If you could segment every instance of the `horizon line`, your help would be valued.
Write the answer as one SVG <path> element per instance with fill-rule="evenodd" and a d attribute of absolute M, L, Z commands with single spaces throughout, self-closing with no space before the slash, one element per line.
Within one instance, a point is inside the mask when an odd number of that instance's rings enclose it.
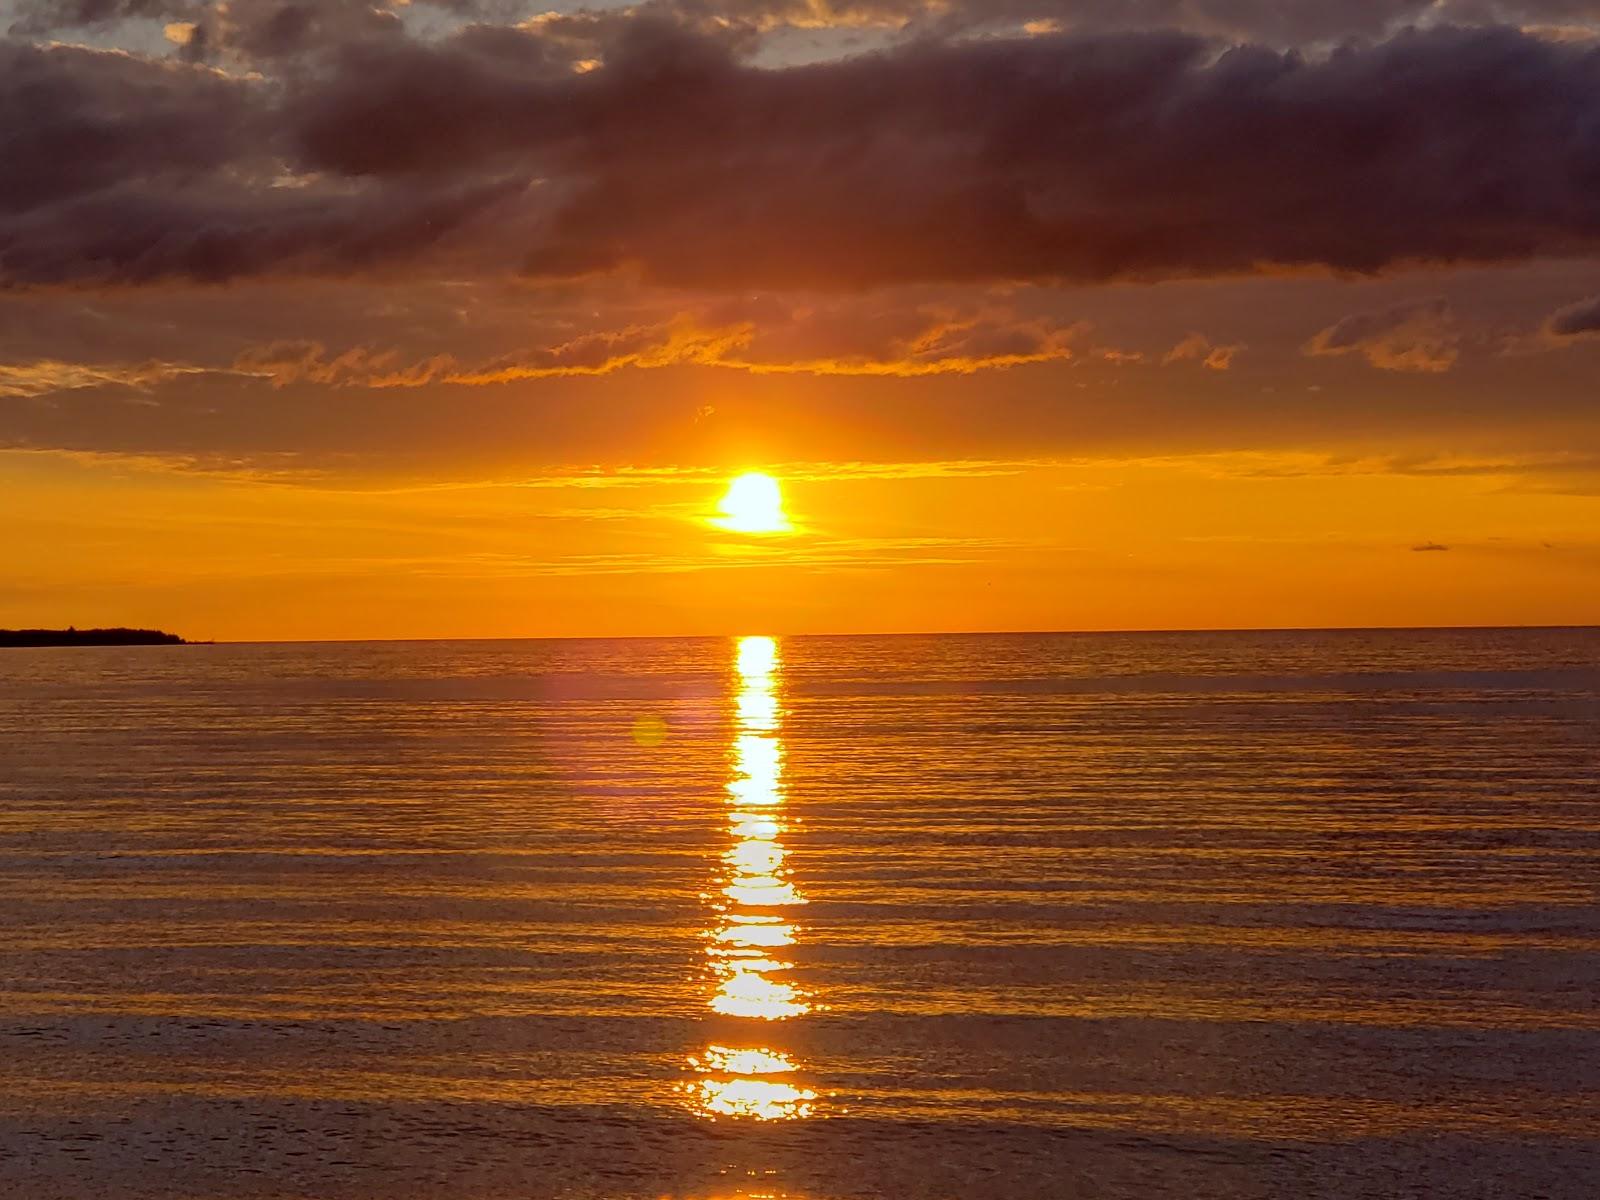
<path fill-rule="evenodd" d="M 672 640 L 721 640 L 757 636 L 791 639 L 824 638 L 955 637 L 1072 637 L 1210 634 L 1273 634 L 1570 631 L 1600 631 L 1600 622 L 1588 623 L 1300 626 L 1271 626 L 1066 629 L 995 629 L 866 631 L 817 631 L 793 633 L 742 632 L 710 633 L 561 634 L 327 638 L 206 638 L 185 642 L 189 645 L 391 644 L 454 642 Z"/>

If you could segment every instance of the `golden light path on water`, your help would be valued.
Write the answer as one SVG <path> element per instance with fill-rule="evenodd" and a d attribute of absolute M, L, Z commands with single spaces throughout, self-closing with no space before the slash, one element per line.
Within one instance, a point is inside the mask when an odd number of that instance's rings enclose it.
<path fill-rule="evenodd" d="M 711 1044 L 689 1061 L 701 1078 L 691 1087 L 696 1107 L 706 1116 L 789 1120 L 810 1115 L 817 1093 L 785 1078 L 799 1069 L 794 1060 L 756 1035 L 771 1024 L 809 1012 L 814 1006 L 803 990 L 783 977 L 794 965 L 783 954 L 797 936 L 788 911 L 806 902 L 785 872 L 781 724 L 782 712 L 777 689 L 780 666 L 777 642 L 768 636 L 738 639 L 734 667 L 737 684 L 731 779 L 727 787 L 729 847 L 723 856 L 722 888 L 710 898 L 718 919 L 707 933 L 707 958 L 717 985 L 708 1005 L 716 1014 L 749 1022 L 750 1034 L 737 1045 Z"/>

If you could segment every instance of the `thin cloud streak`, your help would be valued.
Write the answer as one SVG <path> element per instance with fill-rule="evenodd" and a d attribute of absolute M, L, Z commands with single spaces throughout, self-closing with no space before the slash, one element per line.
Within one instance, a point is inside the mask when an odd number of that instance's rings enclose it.
<path fill-rule="evenodd" d="M 0 398 L 38 398 L 62 392 L 109 386 L 121 386 L 143 391 L 185 375 L 207 374 L 209 369 L 188 364 L 152 362 L 137 364 L 103 364 L 71 363 L 52 360 L 38 360 L 24 363 L 0 363 Z"/>

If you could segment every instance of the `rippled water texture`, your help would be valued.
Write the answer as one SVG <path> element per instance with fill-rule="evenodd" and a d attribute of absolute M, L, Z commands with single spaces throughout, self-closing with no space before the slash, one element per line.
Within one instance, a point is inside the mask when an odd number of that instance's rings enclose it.
<path fill-rule="evenodd" d="M 0 651 L 0 1194 L 33 1200 L 91 1197 L 455 1198 L 1021 1200 L 1034 1198 L 1595 1197 L 1600 1188 L 1600 632 L 1476 631 L 349 644 Z"/>

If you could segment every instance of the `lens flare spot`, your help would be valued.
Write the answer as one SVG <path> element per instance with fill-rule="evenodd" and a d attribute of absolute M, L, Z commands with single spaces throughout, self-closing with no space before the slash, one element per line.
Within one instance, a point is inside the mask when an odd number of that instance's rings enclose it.
<path fill-rule="evenodd" d="M 668 731 L 666 722 L 661 717 L 646 714 L 636 718 L 632 726 L 631 735 L 635 743 L 642 747 L 653 748 L 660 746 L 666 739 Z"/>

